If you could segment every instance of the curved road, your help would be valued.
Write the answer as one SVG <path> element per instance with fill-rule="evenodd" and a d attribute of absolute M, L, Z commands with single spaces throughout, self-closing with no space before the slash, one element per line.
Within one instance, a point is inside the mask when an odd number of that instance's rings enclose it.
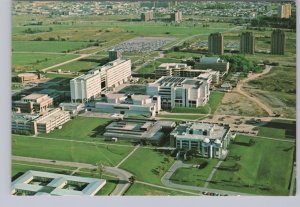
<path fill-rule="evenodd" d="M 111 167 L 105 166 L 104 169 L 105 172 L 113 174 L 117 176 L 119 180 L 119 182 L 114 190 L 110 195 L 116 196 L 120 196 L 124 194 L 131 184 L 128 181 L 129 177 L 133 175 L 128 172 L 124 170 L 115 167 Z M 55 162 L 52 161 L 54 160 L 36 158 L 19 156 L 12 156 L 13 160 L 30 162 L 55 165 L 63 166 L 80 168 L 93 169 L 97 169 L 97 166 L 91 164 L 74 162 L 61 161 L 55 160 Z"/>

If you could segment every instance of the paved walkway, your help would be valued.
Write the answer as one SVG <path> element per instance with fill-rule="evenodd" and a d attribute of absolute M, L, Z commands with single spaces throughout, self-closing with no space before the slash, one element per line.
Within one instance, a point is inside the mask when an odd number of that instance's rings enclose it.
<path fill-rule="evenodd" d="M 293 165 L 293 170 L 291 180 L 290 189 L 289 196 L 293 196 L 294 195 L 294 191 L 296 180 L 296 162 L 294 162 Z"/>
<path fill-rule="evenodd" d="M 118 167 L 128 159 L 140 146 L 139 143 L 125 158 L 118 163 L 119 164 L 115 166 Z"/>
<path fill-rule="evenodd" d="M 204 188 L 207 188 L 216 171 L 218 167 L 222 164 L 223 161 L 219 161 L 215 167 L 210 174 L 204 185 Z"/>

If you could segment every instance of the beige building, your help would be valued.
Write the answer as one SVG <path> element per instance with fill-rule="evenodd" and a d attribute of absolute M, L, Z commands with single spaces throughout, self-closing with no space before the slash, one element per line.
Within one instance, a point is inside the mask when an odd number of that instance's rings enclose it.
<path fill-rule="evenodd" d="M 211 33 L 208 38 L 208 53 L 212 54 L 216 54 L 221 55 L 224 53 L 224 37 L 221 33 L 217 32 L 219 33 Z"/>
<path fill-rule="evenodd" d="M 285 49 L 285 34 L 283 30 L 277 29 L 275 30 L 273 30 L 271 38 L 271 54 L 280 55 L 284 55 Z"/>
<path fill-rule="evenodd" d="M 283 5 L 279 5 L 278 12 L 278 16 L 281 18 L 290 18 L 291 16 L 292 7 L 291 4 L 281 4 Z"/>
<path fill-rule="evenodd" d="M 254 32 L 243 32 L 240 37 L 240 53 L 247 54 L 254 54 L 255 50 L 255 37 L 253 33 Z"/>
<path fill-rule="evenodd" d="M 182 12 L 180 11 L 176 11 L 172 13 L 171 14 L 171 21 L 173 21 L 179 23 L 182 21 Z"/>
<path fill-rule="evenodd" d="M 141 14 L 141 20 L 144 21 L 150 21 L 154 19 L 154 14 L 153 10 L 149 10 L 144 12 Z"/>
<path fill-rule="evenodd" d="M 33 73 L 22 73 L 17 75 L 17 79 L 18 81 L 23 83 L 24 82 L 28 82 L 38 80 L 40 77 L 41 76 Z"/>
<path fill-rule="evenodd" d="M 22 98 L 18 101 L 14 101 L 12 105 L 14 110 L 19 112 L 34 113 L 39 112 L 43 112 L 47 110 L 47 108 L 53 104 L 53 98 L 50 97 L 46 94 L 31 94 Z"/>

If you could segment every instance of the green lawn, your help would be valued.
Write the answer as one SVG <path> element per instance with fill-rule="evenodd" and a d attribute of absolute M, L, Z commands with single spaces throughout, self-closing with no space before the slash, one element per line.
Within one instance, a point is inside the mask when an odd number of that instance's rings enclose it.
<path fill-rule="evenodd" d="M 198 53 L 182 52 L 171 52 L 166 54 L 165 53 L 165 58 L 169 58 L 182 59 L 188 59 L 194 57 L 198 57 L 202 55 Z"/>
<path fill-rule="evenodd" d="M 97 143 L 81 143 L 73 141 L 63 140 L 55 140 L 38 138 L 26 136 L 21 136 L 13 135 L 12 144 L 12 154 L 14 155 L 47 159 L 56 160 L 87 163 L 94 164 L 100 162 L 105 165 L 115 166 L 117 164 L 132 150 L 132 146 L 125 146 L 105 145 Z"/>
<path fill-rule="evenodd" d="M 205 168 L 201 169 L 190 167 L 192 168 L 181 168 L 177 169 L 170 179 L 172 182 L 184 185 L 189 185 L 203 187 L 205 183 L 211 172 L 214 168 L 218 162 L 218 160 L 214 159 L 210 159 L 212 160 L 208 160 L 208 164 Z"/>
<path fill-rule="evenodd" d="M 274 128 L 264 127 L 259 127 L 258 137 L 259 136 L 265 137 L 278 138 L 283 138 L 284 140 L 285 136 L 285 130 L 283 129 Z"/>
<path fill-rule="evenodd" d="M 205 116 L 194 115 L 190 115 L 186 114 L 178 115 L 166 114 L 168 115 L 159 115 L 156 117 L 168 118 L 173 119 L 171 118 L 176 119 L 181 119 L 186 120 L 184 119 L 193 120 L 200 119 L 204 117 Z"/>
<path fill-rule="evenodd" d="M 71 50 L 76 50 L 87 47 L 90 43 L 86 42 L 78 42 L 72 41 L 74 42 L 68 41 L 13 41 L 12 44 L 12 48 L 14 52 L 21 52 L 19 51 L 26 52 L 64 52 L 68 50 L 73 51 Z"/>
<path fill-rule="evenodd" d="M 152 73 L 154 72 L 156 68 L 163 63 L 180 63 L 181 61 L 181 60 L 170 58 L 159 58 L 144 66 L 139 69 L 138 72 L 143 74 Z"/>
<path fill-rule="evenodd" d="M 225 93 L 221 92 L 219 92 L 213 91 L 215 92 L 211 92 L 209 101 L 207 102 L 209 103 L 204 106 L 203 106 L 196 108 L 192 108 L 176 107 L 170 112 L 174 113 L 193 113 L 206 114 L 210 113 L 212 114 L 214 113 L 221 102 L 223 97 L 224 97 Z"/>
<path fill-rule="evenodd" d="M 181 192 L 164 189 L 159 188 L 146 185 L 138 183 L 134 183 L 128 190 L 125 194 L 127 196 L 173 196 L 188 195 L 192 195 L 194 194 L 183 193 Z"/>
<path fill-rule="evenodd" d="M 230 152 L 227 159 L 221 166 L 232 166 L 237 164 L 241 167 L 238 171 L 222 170 L 217 170 L 217 171 L 208 187 L 211 188 L 234 191 L 246 193 L 262 195 L 288 195 L 289 189 L 288 190 L 293 163 L 293 155 L 295 148 L 295 144 L 287 142 L 270 140 L 239 135 L 234 139 L 239 144 L 231 144 L 229 148 Z M 252 146 L 246 146 L 242 143 L 248 143 L 250 139 L 254 139 L 256 143 Z M 241 156 L 239 161 L 234 158 L 236 156 Z"/>
<path fill-rule="evenodd" d="M 120 167 L 132 173 L 136 178 L 138 180 L 155 184 L 161 185 L 161 181 L 160 180 L 161 178 L 164 174 L 170 167 L 174 161 L 174 159 L 160 152 L 155 151 L 150 149 L 140 148 L 134 152 L 134 154 L 129 157 Z"/>
<path fill-rule="evenodd" d="M 75 58 L 79 56 L 78 55 L 70 54 L 54 54 L 24 53 L 13 53 L 12 57 L 12 61 L 13 71 L 17 72 L 20 71 L 27 71 L 31 70 L 32 71 L 49 67 L 53 65 L 61 63 Z"/>

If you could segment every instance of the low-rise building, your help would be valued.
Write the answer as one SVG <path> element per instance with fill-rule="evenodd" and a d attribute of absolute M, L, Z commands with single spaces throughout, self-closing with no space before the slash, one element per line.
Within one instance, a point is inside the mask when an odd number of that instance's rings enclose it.
<path fill-rule="evenodd" d="M 80 111 L 83 110 L 84 106 L 84 104 L 82 103 L 60 103 L 59 106 L 61 108 L 65 111 L 67 111 L 71 113 L 72 114 L 76 114 Z"/>
<path fill-rule="evenodd" d="M 103 94 L 103 97 L 101 97 L 100 101 L 95 103 L 95 107 L 91 107 L 91 111 L 96 111 L 106 113 L 115 113 L 129 115 L 142 115 L 148 117 L 155 117 L 155 116 L 161 109 L 161 103 L 160 96 L 155 96 L 141 95 L 127 94 L 129 95 L 123 94 Z"/>
<path fill-rule="evenodd" d="M 164 109 L 171 109 L 175 107 L 194 107 L 203 106 L 208 103 L 210 92 L 209 90 L 211 82 L 211 78 L 209 76 L 203 77 L 205 76 L 195 78 L 173 77 L 168 76 L 164 76 L 159 79 L 153 83 L 149 83 L 146 89 L 148 95 L 153 96 L 161 96 L 161 107 Z"/>
<path fill-rule="evenodd" d="M 30 113 L 43 112 L 47 110 L 49 106 L 51 106 L 53 103 L 53 98 L 50 97 L 46 94 L 31 94 L 22 98 L 18 101 L 13 101 L 12 105 L 14 110 L 17 111 L 28 113 Z"/>
<path fill-rule="evenodd" d="M 230 142 L 231 138 L 231 133 L 229 125 L 218 125 L 209 123 L 191 122 L 180 124 L 174 129 L 170 135 L 170 142 L 171 146 L 174 146 L 179 149 L 184 151 L 193 150 L 198 152 L 202 157 L 211 158 L 223 159 L 227 154 L 227 148 Z"/>
<path fill-rule="evenodd" d="M 35 134 L 37 133 L 36 124 L 34 121 L 40 115 L 34 115 L 23 113 L 17 113 L 13 112 L 12 114 L 11 123 L 11 127 L 12 133 L 17 134 Z"/>
<path fill-rule="evenodd" d="M 157 144 L 161 143 L 163 138 L 167 137 L 171 131 L 176 125 L 176 123 L 172 121 L 162 121 L 135 119 L 126 119 L 114 122 L 113 122 L 106 127 L 103 135 L 108 138 L 116 138 L 129 140 L 136 141 L 144 141 L 152 143 Z"/>
<path fill-rule="evenodd" d="M 229 67 L 229 62 L 218 57 L 202 57 L 197 61 L 196 62 L 194 67 L 198 69 L 210 69 L 218 71 L 225 73 L 228 73 Z"/>

